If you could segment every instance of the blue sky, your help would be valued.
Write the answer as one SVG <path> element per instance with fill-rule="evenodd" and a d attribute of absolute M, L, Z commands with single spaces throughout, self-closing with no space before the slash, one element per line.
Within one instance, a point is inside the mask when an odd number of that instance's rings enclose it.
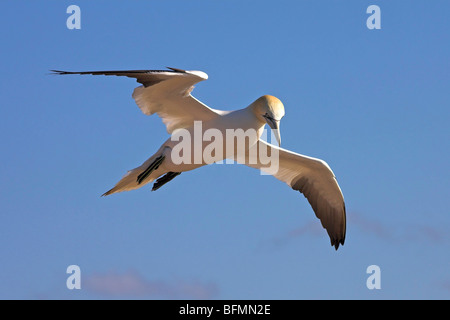
<path fill-rule="evenodd" d="M 5 1 L 0 12 L 1 68 L 1 129 L 0 204 L 0 299 L 114 299 L 119 298 L 174 299 L 450 299 L 449 177 L 450 29 L 448 1 L 164 1 L 15 1 Z M 149 187 L 103 198 L 99 196 L 115 184 L 127 170 L 138 166 L 153 153 L 168 136 L 159 118 L 144 116 L 130 97 L 136 83 L 130 79 L 82 76 L 50 76 L 48 70 L 160 69 L 167 66 L 207 72 L 210 79 L 197 85 L 193 95 L 213 108 L 229 110 L 245 107 L 262 94 L 273 94 L 282 100 L 287 112 L 280 129 L 285 149 L 326 160 L 337 176 L 346 201 L 348 223 L 346 243 L 336 253 L 305 198 L 276 179 L 260 175 L 258 171 L 240 165 L 214 165 L 185 173 L 153 194 Z M 81 267 L 82 290 L 66 289 L 66 268 L 73 263 Z M 367 7 L 373 3 L 381 7 L 381 31 L 366 28 Z M 366 289 L 366 267 L 377 264 L 381 270 L 381 290 Z M 73 3 L 81 8 L 81 30 L 66 29 L 67 7 Z"/>

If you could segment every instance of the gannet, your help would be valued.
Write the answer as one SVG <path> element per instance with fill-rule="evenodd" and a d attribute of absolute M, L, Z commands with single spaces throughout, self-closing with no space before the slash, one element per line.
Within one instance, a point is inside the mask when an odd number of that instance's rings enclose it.
<path fill-rule="evenodd" d="M 91 71 L 73 72 L 51 70 L 54 74 L 63 75 L 67 74 L 121 76 L 133 78 L 142 85 L 135 89 L 132 95 L 137 105 L 145 115 L 157 114 L 162 120 L 171 137 L 162 144 L 158 151 L 140 166 L 128 172 L 113 188 L 106 192 L 103 196 L 139 188 L 154 181 L 153 192 L 183 172 L 192 170 L 210 163 L 204 159 L 195 161 L 195 149 L 184 151 L 186 156 L 193 161 L 176 162 L 173 152 L 182 141 L 173 137 L 181 131 L 193 134 L 201 123 L 201 134 L 213 129 L 225 135 L 226 130 L 254 130 L 255 136 L 247 136 L 243 154 L 239 156 L 236 147 L 230 151 L 224 146 L 232 140 L 224 137 L 222 154 L 221 159 L 232 158 L 251 167 L 268 172 L 305 196 L 330 237 L 331 244 L 337 250 L 340 244 L 344 245 L 346 232 L 346 213 L 343 195 L 333 172 L 325 161 L 296 153 L 268 143 L 261 138 L 265 124 L 269 125 L 275 138 L 280 146 L 281 141 L 280 130 L 280 121 L 285 113 L 284 105 L 278 98 L 268 95 L 262 96 L 245 108 L 233 111 L 224 111 L 210 108 L 195 98 L 191 94 L 195 84 L 208 79 L 208 75 L 201 71 L 189 71 L 173 68 L 166 70 Z M 276 154 L 278 162 L 277 172 L 271 172 L 259 157 L 260 150 L 269 155 Z M 203 151 L 213 139 L 200 142 L 200 147 Z M 249 161 L 249 154 L 257 154 L 256 160 Z"/>

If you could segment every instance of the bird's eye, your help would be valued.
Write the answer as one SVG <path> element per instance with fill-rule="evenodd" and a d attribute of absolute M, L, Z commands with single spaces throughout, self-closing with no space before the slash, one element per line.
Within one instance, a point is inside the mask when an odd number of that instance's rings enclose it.
<path fill-rule="evenodd" d="M 262 116 L 265 118 L 272 121 L 278 121 L 276 120 L 271 116 L 267 113 L 266 113 Z"/>

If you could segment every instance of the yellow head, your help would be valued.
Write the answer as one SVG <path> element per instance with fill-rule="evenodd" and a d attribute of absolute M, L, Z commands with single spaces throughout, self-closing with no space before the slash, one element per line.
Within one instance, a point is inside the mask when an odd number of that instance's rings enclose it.
<path fill-rule="evenodd" d="M 255 115 L 262 123 L 266 122 L 272 130 L 277 140 L 279 145 L 281 145 L 280 126 L 280 122 L 281 118 L 285 115 L 285 111 L 283 103 L 277 98 L 273 96 L 268 95 L 264 95 L 252 103 L 249 107 Z"/>

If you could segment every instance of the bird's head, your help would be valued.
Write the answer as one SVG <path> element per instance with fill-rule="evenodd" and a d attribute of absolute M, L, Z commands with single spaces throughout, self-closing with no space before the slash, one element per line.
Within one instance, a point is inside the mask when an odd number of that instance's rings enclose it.
<path fill-rule="evenodd" d="M 280 126 L 280 122 L 281 118 L 285 115 L 285 111 L 283 103 L 277 98 L 273 96 L 268 95 L 264 95 L 253 102 L 250 106 L 252 111 L 256 116 L 262 123 L 267 123 L 272 130 L 279 145 L 281 145 Z"/>

